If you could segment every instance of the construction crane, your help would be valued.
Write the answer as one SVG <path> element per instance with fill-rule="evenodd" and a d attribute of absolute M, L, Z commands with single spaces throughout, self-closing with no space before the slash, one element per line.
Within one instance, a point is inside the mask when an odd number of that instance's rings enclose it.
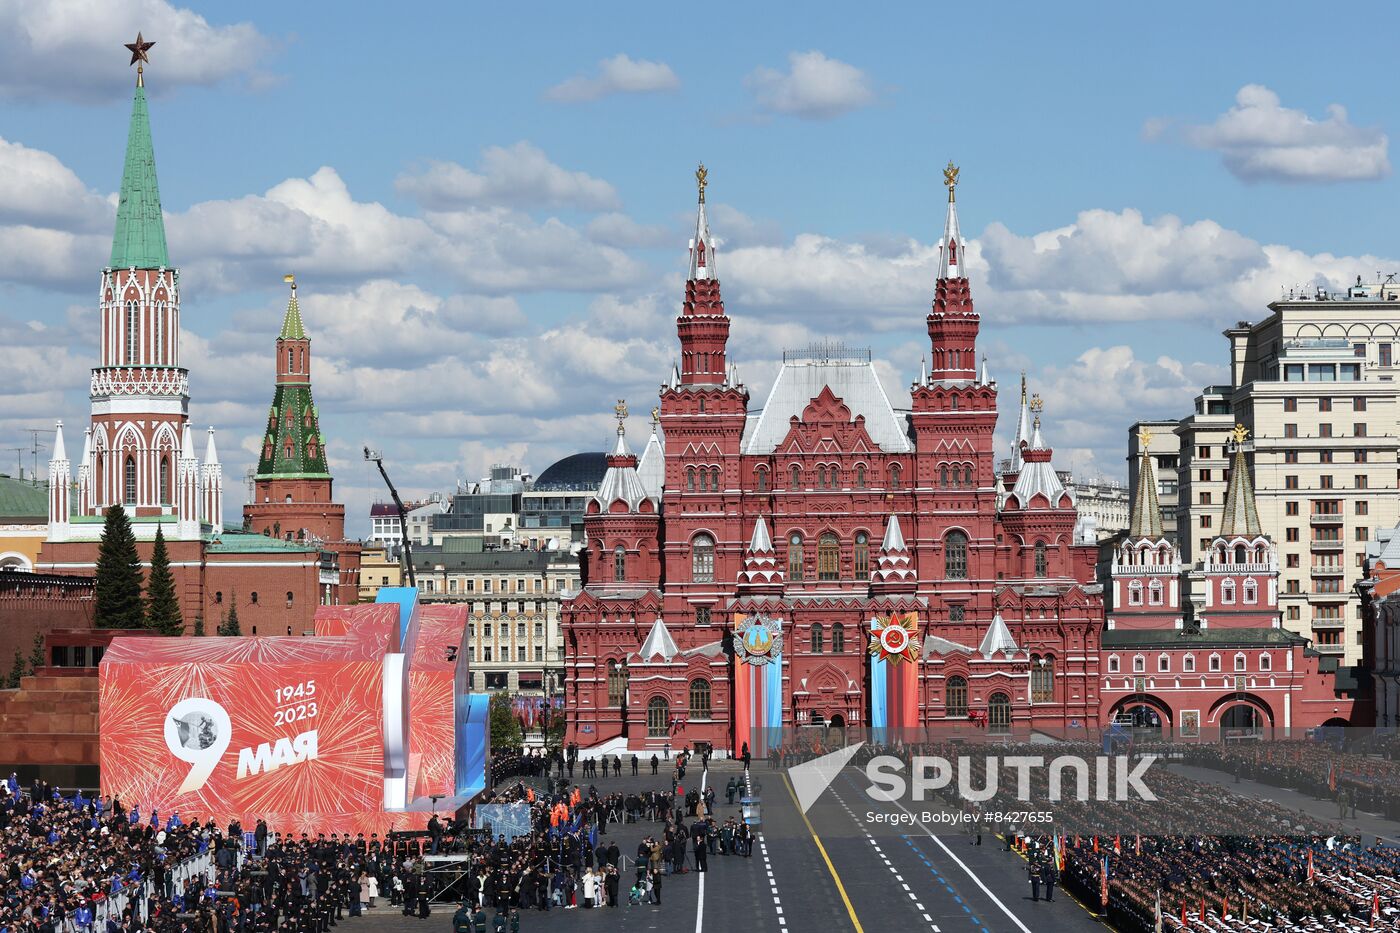
<path fill-rule="evenodd" d="M 365 460 L 375 463 L 390 493 L 397 510 L 402 539 L 403 550 L 402 561 L 410 587 L 416 588 L 416 579 L 411 554 L 411 547 L 406 520 L 406 510 L 396 489 L 391 481 L 383 464 L 382 451 L 372 450 L 366 446 L 363 450 Z"/>

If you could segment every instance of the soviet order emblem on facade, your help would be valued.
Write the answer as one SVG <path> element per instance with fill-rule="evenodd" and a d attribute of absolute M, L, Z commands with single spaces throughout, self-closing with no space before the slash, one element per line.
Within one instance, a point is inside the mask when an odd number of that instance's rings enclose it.
<path fill-rule="evenodd" d="M 776 661 L 782 653 L 783 639 L 779 620 L 759 614 L 740 618 L 736 621 L 734 642 L 738 659 L 752 665 L 765 665 Z"/>
<path fill-rule="evenodd" d="M 912 613 L 893 613 L 886 617 L 877 617 L 871 620 L 871 634 L 868 651 L 877 659 L 897 663 L 904 661 L 914 662 L 918 660 L 920 650 L 917 638 L 918 624 L 916 614 Z"/>

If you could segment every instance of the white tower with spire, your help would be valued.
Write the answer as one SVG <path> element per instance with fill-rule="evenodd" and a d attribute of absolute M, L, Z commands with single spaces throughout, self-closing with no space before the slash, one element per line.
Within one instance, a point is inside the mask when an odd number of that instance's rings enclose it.
<path fill-rule="evenodd" d="M 201 470 L 203 492 L 202 513 L 203 521 L 211 526 L 211 530 L 214 535 L 222 535 L 222 468 L 218 458 L 215 442 L 215 430 L 211 425 L 207 430 L 208 436 L 204 461 Z"/>
<path fill-rule="evenodd" d="M 178 535 L 180 540 L 196 540 L 200 534 L 200 464 L 195 456 L 190 426 L 187 421 L 183 427 L 178 465 L 177 494 Z"/>
<path fill-rule="evenodd" d="M 49 539 L 57 541 L 67 540 L 70 530 L 70 492 L 71 486 L 70 463 L 67 457 L 64 441 L 62 421 L 57 421 L 52 457 L 49 462 Z"/>

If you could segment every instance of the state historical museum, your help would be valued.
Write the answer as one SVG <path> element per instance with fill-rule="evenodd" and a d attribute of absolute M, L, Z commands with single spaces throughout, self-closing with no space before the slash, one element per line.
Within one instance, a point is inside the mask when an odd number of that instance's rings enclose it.
<path fill-rule="evenodd" d="M 707 743 L 719 751 L 762 753 L 783 727 L 828 726 L 888 730 L 938 728 L 1060 732 L 1100 722 L 1100 638 L 1105 616 L 1093 534 L 1079 530 L 1075 502 L 1058 477 L 1041 430 L 1039 398 L 1026 399 L 1024 384 L 1013 447 L 999 466 L 993 446 L 999 388 L 976 351 L 979 322 L 966 276 L 954 195 L 958 170 L 945 171 L 949 203 L 931 309 L 925 319 L 932 367 L 910 383 L 908 410 L 891 403 L 867 352 L 825 347 L 787 353 L 766 401 L 755 409 L 727 354 L 730 320 L 723 303 L 713 240 L 706 220 L 704 167 L 684 301 L 677 323 L 681 360 L 662 389 L 653 432 L 639 459 L 627 446 L 621 423 L 600 491 L 587 507 L 582 591 L 565 603 L 567 740 L 588 752 L 641 751 Z"/>

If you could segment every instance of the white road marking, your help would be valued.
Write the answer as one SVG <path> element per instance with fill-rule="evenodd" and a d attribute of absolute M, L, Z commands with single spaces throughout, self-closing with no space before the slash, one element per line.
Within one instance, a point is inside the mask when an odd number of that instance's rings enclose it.
<path fill-rule="evenodd" d="M 702 933 L 704 896 L 705 890 L 705 884 L 707 873 L 700 873 L 698 882 L 697 895 L 697 907 L 695 933 Z M 700 794 L 703 799 L 708 776 L 708 768 L 702 771 Z"/>

